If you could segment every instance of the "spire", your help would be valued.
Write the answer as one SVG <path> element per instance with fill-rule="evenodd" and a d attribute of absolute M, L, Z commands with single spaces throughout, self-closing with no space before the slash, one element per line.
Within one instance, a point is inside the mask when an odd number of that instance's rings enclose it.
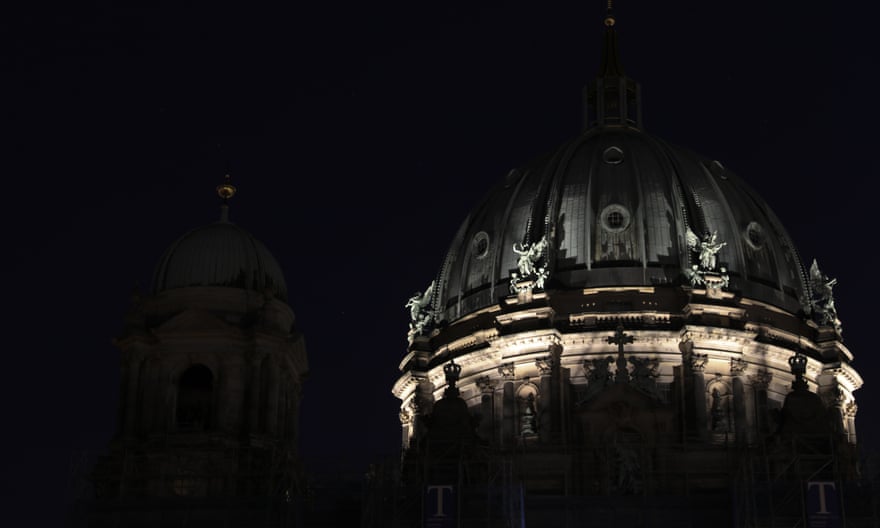
<path fill-rule="evenodd" d="M 640 85 L 627 77 L 622 66 L 615 28 L 616 23 L 612 0 L 608 0 L 604 19 L 605 31 L 599 71 L 597 77 L 585 89 L 584 119 L 585 129 L 601 126 L 626 126 L 642 129 Z"/>
<path fill-rule="evenodd" d="M 608 0 L 604 23 L 606 27 L 604 41 L 603 52 L 600 65 L 599 77 L 624 77 L 625 75 L 620 60 L 616 34 L 614 27 L 616 20 L 613 14 L 613 4 L 612 0 Z"/>
<path fill-rule="evenodd" d="M 228 200 L 236 194 L 237 188 L 230 183 L 230 175 L 227 173 L 222 183 L 215 188 L 218 195 L 222 200 L 221 207 L 221 215 L 220 222 L 228 222 Z"/>

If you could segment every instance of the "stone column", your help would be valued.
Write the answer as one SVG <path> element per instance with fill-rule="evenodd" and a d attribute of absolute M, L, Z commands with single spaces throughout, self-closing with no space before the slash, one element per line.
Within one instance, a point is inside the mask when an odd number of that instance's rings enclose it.
<path fill-rule="evenodd" d="M 263 355 L 253 358 L 250 362 L 250 380 L 247 392 L 248 397 L 247 416 L 247 431 L 251 434 L 258 433 L 260 426 L 259 422 L 260 378 Z"/>
<path fill-rule="evenodd" d="M 412 431 L 414 417 L 415 413 L 413 412 L 412 405 L 404 406 L 399 410 L 399 419 L 401 423 L 401 449 L 405 450 L 410 447 L 409 443 L 410 435 Z"/>
<path fill-rule="evenodd" d="M 136 434 L 137 422 L 139 411 L 137 403 L 140 398 L 139 392 L 143 390 L 139 383 L 142 363 L 144 358 L 139 354 L 131 354 L 126 368 L 126 384 L 124 414 L 124 436 L 130 437 Z"/>
<path fill-rule="evenodd" d="M 541 375 L 541 390 L 542 394 L 541 417 L 541 426 L 543 430 L 539 431 L 541 435 L 542 441 L 559 440 L 560 434 L 564 421 L 562 417 L 563 402 L 562 393 L 564 381 L 560 366 L 561 346 L 554 344 L 549 349 L 549 356 L 535 361 Z"/>
<path fill-rule="evenodd" d="M 506 363 L 498 368 L 504 380 L 502 392 L 502 405 L 501 442 L 502 447 L 510 447 L 514 446 L 516 405 L 514 390 L 515 368 L 513 363 Z"/>
<path fill-rule="evenodd" d="M 843 412 L 846 423 L 846 427 L 849 443 L 855 445 L 857 440 L 856 435 L 855 421 L 858 408 L 857 404 L 853 400 L 844 405 Z"/>
<path fill-rule="evenodd" d="M 293 382 L 289 390 L 289 398 L 287 412 L 289 413 L 286 423 L 285 437 L 291 441 L 295 445 L 298 438 L 299 418 L 299 409 L 301 394 L 301 388 L 298 382 Z"/>
<path fill-rule="evenodd" d="M 695 424 L 698 438 L 704 440 L 708 439 L 707 403 L 706 394 L 706 386 L 704 374 L 704 369 L 708 359 L 706 354 L 691 353 L 690 358 L 690 367 L 693 383 L 693 392 Z"/>
<path fill-rule="evenodd" d="M 280 387 L 278 367 L 270 356 L 269 384 L 267 392 L 266 413 L 266 432 L 273 435 L 278 434 L 278 423 L 280 396 Z"/>
<path fill-rule="evenodd" d="M 744 446 L 748 441 L 747 434 L 745 394 L 742 376 L 747 367 L 747 363 L 743 360 L 738 358 L 730 358 L 730 370 L 732 378 L 733 408 L 735 438 L 737 443 Z"/>
<path fill-rule="evenodd" d="M 539 438 L 542 443 L 549 442 L 555 427 L 553 407 L 553 377 L 552 358 L 549 357 L 536 360 L 536 366 L 538 367 L 540 375 L 540 390 L 538 406 L 538 415 L 539 419 L 538 428 Z"/>
<path fill-rule="evenodd" d="M 759 438 L 770 433 L 770 428 L 768 412 L 768 400 L 767 391 L 769 384 L 772 379 L 772 374 L 765 369 L 761 369 L 754 375 L 749 376 L 754 391 L 755 413 L 755 422 L 756 432 Z"/>
<path fill-rule="evenodd" d="M 434 399 L 433 395 L 434 387 L 433 383 L 428 380 L 426 372 L 419 373 L 413 373 L 413 377 L 418 380 L 414 396 L 411 402 L 413 416 L 411 424 L 412 430 L 412 443 L 417 443 L 422 440 L 427 431 L 424 418 L 432 413 Z"/>
<path fill-rule="evenodd" d="M 477 380 L 477 385 L 481 392 L 481 419 L 479 427 L 479 436 L 493 444 L 495 440 L 494 435 L 494 385 L 489 376 L 483 376 Z"/>

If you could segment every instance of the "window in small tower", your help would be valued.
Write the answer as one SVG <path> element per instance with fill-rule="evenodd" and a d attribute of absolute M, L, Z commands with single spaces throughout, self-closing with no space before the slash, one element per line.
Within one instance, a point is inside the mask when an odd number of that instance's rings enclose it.
<path fill-rule="evenodd" d="M 201 364 L 197 364 L 190 367 L 183 372 L 179 379 L 176 412 L 176 423 L 179 430 L 204 430 L 210 426 L 213 395 L 213 375 L 209 368 Z"/>

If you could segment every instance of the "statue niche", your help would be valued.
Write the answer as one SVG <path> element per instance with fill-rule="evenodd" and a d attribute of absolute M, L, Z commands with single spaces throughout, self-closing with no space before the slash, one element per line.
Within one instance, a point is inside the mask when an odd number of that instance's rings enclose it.
<path fill-rule="evenodd" d="M 708 426 L 714 441 L 724 442 L 729 434 L 734 433 L 734 423 L 732 411 L 733 407 L 732 402 L 732 392 L 729 386 L 724 382 L 720 380 L 714 380 L 707 385 L 706 394 L 706 403 L 708 411 Z"/>

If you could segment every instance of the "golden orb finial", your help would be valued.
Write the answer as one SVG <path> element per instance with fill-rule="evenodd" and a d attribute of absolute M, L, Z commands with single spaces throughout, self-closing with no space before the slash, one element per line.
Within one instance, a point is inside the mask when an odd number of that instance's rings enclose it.
<path fill-rule="evenodd" d="M 236 191 L 236 187 L 230 183 L 230 175 L 226 173 L 223 183 L 217 186 L 216 189 L 218 196 L 223 199 L 224 203 L 235 195 Z"/>
<path fill-rule="evenodd" d="M 607 0 L 606 16 L 604 20 L 604 24 L 608 27 L 614 26 L 615 22 L 615 18 L 613 14 L 613 0 Z"/>

